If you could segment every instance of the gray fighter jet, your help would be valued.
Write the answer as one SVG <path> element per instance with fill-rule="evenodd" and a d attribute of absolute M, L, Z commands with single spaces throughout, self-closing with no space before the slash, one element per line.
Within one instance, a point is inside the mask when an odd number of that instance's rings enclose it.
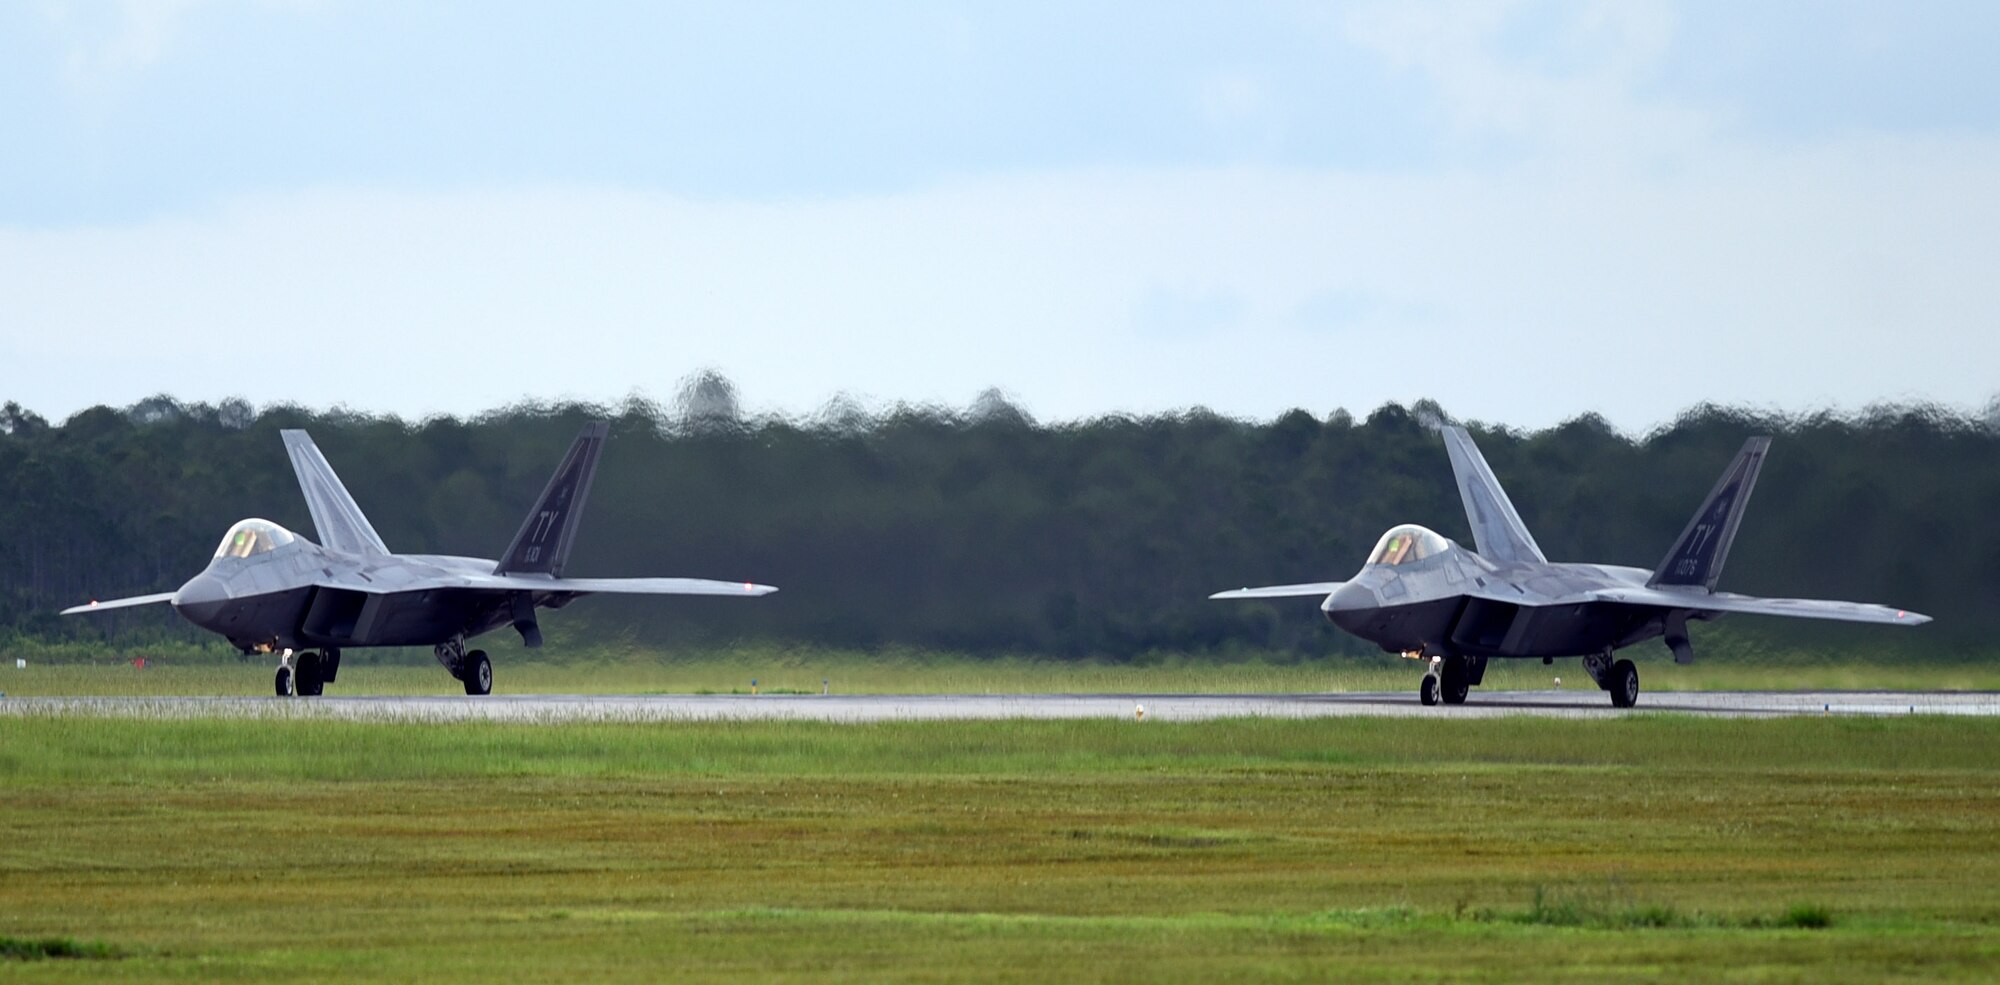
<path fill-rule="evenodd" d="M 1798 599 L 1764 599 L 1714 590 L 1770 444 L 1768 436 L 1749 439 L 1654 571 L 1611 565 L 1548 562 L 1467 432 L 1458 426 L 1442 430 L 1477 549 L 1472 552 L 1422 526 L 1407 523 L 1384 532 L 1359 573 L 1347 581 L 1251 588 L 1215 593 L 1215 599 L 1323 596 L 1322 611 L 1332 623 L 1391 652 L 1429 661 L 1419 693 L 1425 705 L 1464 703 L 1470 687 L 1482 682 L 1488 659 L 1582 657 L 1587 672 L 1618 708 L 1633 707 L 1640 691 L 1637 669 L 1629 659 L 1614 659 L 1615 650 L 1661 636 L 1678 664 L 1693 662 L 1688 622 L 1742 613 L 1903 625 L 1928 623 L 1929 616 L 1872 604 Z"/>
<path fill-rule="evenodd" d="M 680 578 L 569 578 L 562 576 L 609 426 L 600 420 L 584 427 L 501 559 L 391 554 L 307 433 L 286 429 L 281 435 L 322 543 L 315 544 L 265 519 L 244 519 L 230 528 L 206 569 L 173 592 L 91 603 L 64 610 L 65 615 L 166 602 L 197 626 L 221 634 L 246 653 L 277 654 L 276 695 L 320 695 L 325 684 L 335 680 L 343 648 L 428 645 L 470 696 L 491 693 L 492 667 L 484 650 L 465 650 L 465 640 L 510 624 L 529 648 L 542 644 L 536 608 L 558 609 L 588 594 L 762 596 L 777 589 L 753 583 Z"/>

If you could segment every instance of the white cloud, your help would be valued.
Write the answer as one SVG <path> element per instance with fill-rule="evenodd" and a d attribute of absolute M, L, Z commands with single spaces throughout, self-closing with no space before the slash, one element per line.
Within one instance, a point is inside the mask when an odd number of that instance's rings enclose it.
<path fill-rule="evenodd" d="M 1977 407 L 1993 394 L 1990 367 L 1999 361 L 2000 261 L 2000 140 L 1989 137 L 1850 136 L 1813 145 L 1763 146 L 1729 133 L 1714 110 L 1636 96 L 1671 34 L 1672 20 L 1622 2 L 1581 9 L 1538 54 L 1507 50 L 1508 6 L 1390 6 L 1357 13 L 1348 29 L 1431 82 L 1463 138 L 1513 141 L 1504 164 L 1399 174 L 1273 168 L 1076 170 L 976 179 L 892 194 L 822 201 L 727 202 L 616 188 L 500 188 L 427 194 L 330 188 L 236 202 L 216 213 L 99 229 L 0 229 L 0 360 L 9 397 L 49 414 L 166 391 L 190 399 L 294 400 L 405 412 L 477 412 L 527 395 L 614 400 L 636 388 L 663 396 L 692 368 L 715 365 L 737 381 L 750 405 L 806 412 L 843 391 L 964 404 L 989 385 L 1005 386 L 1042 419 L 1197 404 L 1250 415 L 1437 397 L 1454 415 L 1540 426 L 1588 410 L 1641 429 L 1703 399 L 1796 409 L 1918 397 Z M 1221 116 L 1261 112 L 1263 94 L 1222 81 L 1215 97 Z"/>
<path fill-rule="evenodd" d="M 1634 89 L 1656 70 L 1673 37 L 1675 20 L 1671 6 L 1644 0 L 1621 0 L 1554 8 L 1505 0 L 1475 0 L 1471 2 L 1427 4 L 1385 3 L 1355 7 L 1343 21 L 1346 36 L 1397 66 L 1420 73 L 1430 84 L 1462 139 L 1505 138 L 1518 154 L 1561 158 L 1598 167 L 1620 162 L 1649 165 L 1684 162 L 1711 141 L 1716 122 L 1711 110 L 1677 104 L 1663 97 L 1637 98 Z M 1540 56 L 1508 50 L 1509 27 L 1532 15 L 1553 18 L 1534 33 Z"/>
<path fill-rule="evenodd" d="M 716 365 L 738 380 L 751 403 L 806 411 L 841 390 L 962 403 L 990 383 L 1009 387 L 1044 418 L 1202 403 L 1249 415 L 1436 396 L 1454 413 L 1538 425 L 1593 408 L 1628 426 L 1647 426 L 1703 398 L 1804 407 L 1919 394 L 1973 406 L 1989 395 L 2000 335 L 1987 330 L 1999 302 L 2000 197 L 1983 190 L 2000 157 L 1991 142 L 1941 142 L 1919 148 L 1893 142 L 1783 155 L 1739 153 L 1672 177 L 1627 176 L 1580 184 L 1561 167 L 1425 177 L 1374 177 L 1265 170 L 1064 173 L 833 202 L 774 204 L 708 202 L 611 190 L 521 190 L 434 196 L 329 191 L 248 202 L 220 214 L 118 229 L 0 232 L 0 361 L 21 368 L 8 395 L 55 414 L 89 400 L 125 401 L 162 390 L 201 400 L 233 395 L 400 410 L 471 412 L 531 394 L 614 399 L 637 387 L 660 395 L 694 366 Z M 1164 332 L 1133 320 L 1164 296 L 1228 299 L 1226 330 Z M 1318 299 L 1343 292 L 1369 298 L 1337 332 L 1299 318 Z"/>

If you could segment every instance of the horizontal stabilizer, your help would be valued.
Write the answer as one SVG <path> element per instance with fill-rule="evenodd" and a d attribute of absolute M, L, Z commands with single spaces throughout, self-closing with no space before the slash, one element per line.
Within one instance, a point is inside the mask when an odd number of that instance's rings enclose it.
<path fill-rule="evenodd" d="M 495 573 L 538 573 L 559 577 L 567 560 L 608 431 L 608 421 L 594 421 L 584 427 L 558 467 L 511 544 L 495 568 Z"/>
<path fill-rule="evenodd" d="M 1211 599 L 1241 599 L 1295 597 L 1323 597 L 1331 594 L 1345 584 L 1345 582 L 1329 582 L 1325 583 L 1305 583 L 1240 589 L 1219 592 L 1207 597 Z"/>
<path fill-rule="evenodd" d="M 66 615 L 132 607 L 170 602 L 175 596 L 175 591 L 148 595 L 101 601 L 94 600 L 86 604 L 71 607 L 61 611 L 60 615 Z"/>
<path fill-rule="evenodd" d="M 1712 591 L 1716 585 L 1772 440 L 1768 437 L 1753 437 L 1747 441 L 1694 515 L 1648 582 L 1648 587 L 1686 586 Z"/>
<path fill-rule="evenodd" d="M 1473 535 L 1476 552 L 1490 560 L 1506 562 L 1545 562 L 1545 557 L 1467 431 L 1460 426 L 1448 426 L 1442 429 L 1455 478 Z"/>
<path fill-rule="evenodd" d="M 330 550 L 357 555 L 385 555 L 390 552 L 305 430 L 287 429 L 280 432 L 307 504 L 322 546 Z"/>

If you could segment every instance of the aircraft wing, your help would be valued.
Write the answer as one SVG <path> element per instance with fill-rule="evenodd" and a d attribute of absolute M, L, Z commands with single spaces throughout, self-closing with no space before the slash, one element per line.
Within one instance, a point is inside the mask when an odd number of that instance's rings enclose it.
<path fill-rule="evenodd" d="M 169 602 L 175 596 L 175 591 L 148 595 L 101 601 L 95 600 L 83 605 L 74 606 L 61 611 L 61 615 L 75 614 Z"/>
<path fill-rule="evenodd" d="M 1346 582 L 1327 582 L 1325 583 L 1307 583 L 1249 588 L 1219 592 L 1211 595 L 1208 599 L 1243 599 L 1314 596 L 1323 597 L 1331 594 Z"/>
<path fill-rule="evenodd" d="M 1633 587 L 1600 589 L 1590 594 L 1599 600 L 1657 607 L 1721 613 L 1737 613 L 1898 625 L 1918 625 L 1932 621 L 1930 616 L 1876 604 L 1826 600 L 1754 597 L 1731 593 L 1665 590 Z"/>
<path fill-rule="evenodd" d="M 509 583 L 498 587 L 548 592 L 565 592 L 603 594 L 682 595 L 735 596 L 753 597 L 771 594 L 779 590 L 773 586 L 751 583 L 688 578 L 552 578 L 515 575 L 497 575 L 490 578 Z"/>

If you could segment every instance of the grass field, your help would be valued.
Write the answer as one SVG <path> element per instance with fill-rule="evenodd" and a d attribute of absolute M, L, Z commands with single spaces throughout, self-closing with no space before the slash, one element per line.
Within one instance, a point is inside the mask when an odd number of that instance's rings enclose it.
<path fill-rule="evenodd" d="M 744 649 L 677 657 L 626 653 L 613 659 L 550 661 L 511 650 L 495 650 L 495 693 L 748 693 L 753 679 L 761 691 L 819 693 L 825 686 L 838 693 L 1227 693 L 1415 690 L 1423 669 L 1415 662 L 1389 658 L 1340 658 L 1294 663 L 1175 659 L 1144 665 L 1092 661 L 1068 662 L 1014 658 L 979 660 L 956 656 Z M 2000 690 L 2000 662 L 1933 662 L 1765 660 L 1708 660 L 1683 668 L 1666 659 L 1638 661 L 1646 690 L 1882 689 L 1887 690 Z M 19 695 L 262 695 L 270 693 L 273 663 L 156 662 L 143 670 L 123 663 L 32 663 L 24 670 L 0 660 L 0 693 Z M 328 694 L 446 694 L 460 687 L 437 665 L 375 664 L 349 662 Z M 1492 662 L 1483 686 L 1490 689 L 1542 689 L 1561 676 L 1565 687 L 1589 686 L 1578 660 L 1564 660 L 1550 666 L 1529 660 Z"/>
<path fill-rule="evenodd" d="M 529 980 L 1024 981 L 1298 980 L 1990 981 L 2000 960 L 2000 722 L 1940 718 L 1719 720 L 1648 716 L 1606 721 L 1248 720 L 1182 724 L 1105 722 L 595 724 L 569 726 L 121 720 L 30 715 L 0 719 L 0 944 L 0 980 L 461 981 Z"/>

